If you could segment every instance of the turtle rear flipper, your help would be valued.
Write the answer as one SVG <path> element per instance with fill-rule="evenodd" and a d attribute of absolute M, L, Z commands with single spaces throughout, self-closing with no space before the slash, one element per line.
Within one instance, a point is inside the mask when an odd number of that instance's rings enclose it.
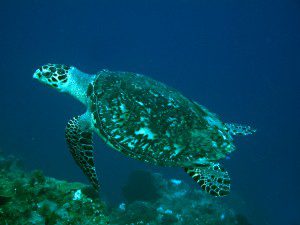
<path fill-rule="evenodd" d="M 82 116 L 78 116 L 71 119 L 68 123 L 66 127 L 66 133 L 65 133 L 68 146 L 71 153 L 76 162 L 83 171 L 90 181 L 95 189 L 98 191 L 99 189 L 99 183 L 95 168 L 94 157 L 93 153 L 92 132 L 90 129 L 90 125 L 84 115 Z"/>
<path fill-rule="evenodd" d="M 244 136 L 253 134 L 257 131 L 249 126 L 242 125 L 233 123 L 227 123 L 225 124 L 228 129 L 230 134 L 235 135 L 237 135 Z"/>
<path fill-rule="evenodd" d="M 227 171 L 222 168 L 219 163 L 208 163 L 210 164 L 200 165 L 195 165 L 194 167 L 190 167 L 184 168 L 187 173 L 200 185 L 203 190 L 211 195 L 216 196 L 224 196 L 229 194 L 230 190 L 230 178 Z"/>

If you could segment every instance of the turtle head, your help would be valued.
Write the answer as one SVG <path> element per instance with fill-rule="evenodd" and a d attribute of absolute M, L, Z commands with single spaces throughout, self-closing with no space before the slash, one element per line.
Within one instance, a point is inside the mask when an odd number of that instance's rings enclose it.
<path fill-rule="evenodd" d="M 34 78 L 40 81 L 40 82 L 52 87 L 60 91 L 63 91 L 66 86 L 69 76 L 69 72 L 72 67 L 66 65 L 60 64 L 46 64 L 35 71 L 33 78 Z"/>
<path fill-rule="evenodd" d="M 88 88 L 90 83 L 94 81 L 96 75 L 84 73 L 74 67 L 61 64 L 46 64 L 35 71 L 33 78 L 36 79 L 42 83 L 52 87 L 60 92 L 67 93 L 74 97 L 84 104 L 88 103 L 87 94 Z"/>

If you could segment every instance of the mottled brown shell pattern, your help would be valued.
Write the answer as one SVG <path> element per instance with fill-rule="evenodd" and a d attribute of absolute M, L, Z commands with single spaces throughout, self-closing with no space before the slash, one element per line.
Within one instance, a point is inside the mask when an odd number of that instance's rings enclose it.
<path fill-rule="evenodd" d="M 95 128 L 98 134 L 110 145 L 117 150 L 133 158 L 158 165 L 169 166 L 177 166 L 210 160 L 217 160 L 224 157 L 229 153 L 234 150 L 231 137 L 225 125 L 218 119 L 216 115 L 211 113 L 205 108 L 186 98 L 177 91 L 161 83 L 142 75 L 124 72 L 114 72 L 103 70 L 97 74 L 95 81 L 89 85 L 87 94 L 91 101 L 90 108 Z"/>

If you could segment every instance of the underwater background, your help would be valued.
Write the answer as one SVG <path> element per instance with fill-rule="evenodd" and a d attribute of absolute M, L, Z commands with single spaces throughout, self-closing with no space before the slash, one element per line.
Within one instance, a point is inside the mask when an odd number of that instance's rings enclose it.
<path fill-rule="evenodd" d="M 300 0 L 288 0 L 240 1 L 236 0 L 222 1 L 189 0 L 163 1 L 154 0 L 126 1 L 105 0 L 93 1 L 65 0 L 57 1 L 22 0 L 18 1 L 0 1 L 0 76 L 1 80 L 0 97 L 0 150 L 7 155 L 13 155 L 22 159 L 27 171 L 39 169 L 47 176 L 62 180 L 89 183 L 72 158 L 65 143 L 64 132 L 67 121 L 72 117 L 83 113 L 86 108 L 70 96 L 64 95 L 33 80 L 32 75 L 37 68 L 47 63 L 59 63 L 73 65 L 86 73 L 95 73 L 102 69 L 137 72 L 147 75 L 177 89 L 186 96 L 200 103 L 219 115 L 224 122 L 234 122 L 251 125 L 258 130 L 254 136 L 236 138 L 237 149 L 224 163 L 232 178 L 232 193 L 223 199 L 230 209 L 242 213 L 251 224 L 266 225 L 300 225 L 299 207 L 300 145 Z M 101 184 L 101 197 L 107 204 L 118 205 L 124 201 L 124 186 L 134 171 L 139 170 L 162 174 L 165 179 L 181 179 L 193 189 L 201 189 L 181 168 L 164 168 L 151 166 L 128 158 L 104 145 L 100 138 L 94 137 L 96 166 Z M 137 190 L 140 182 L 136 182 Z"/>

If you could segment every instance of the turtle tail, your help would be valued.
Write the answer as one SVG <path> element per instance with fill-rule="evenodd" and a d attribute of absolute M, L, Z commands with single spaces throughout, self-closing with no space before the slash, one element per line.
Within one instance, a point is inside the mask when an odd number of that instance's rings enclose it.
<path fill-rule="evenodd" d="M 255 133 L 256 131 L 257 130 L 250 127 L 251 126 L 242 125 L 234 123 L 227 123 L 225 124 L 228 129 L 229 133 L 232 135 L 237 135 L 242 136 L 251 135 Z"/>

